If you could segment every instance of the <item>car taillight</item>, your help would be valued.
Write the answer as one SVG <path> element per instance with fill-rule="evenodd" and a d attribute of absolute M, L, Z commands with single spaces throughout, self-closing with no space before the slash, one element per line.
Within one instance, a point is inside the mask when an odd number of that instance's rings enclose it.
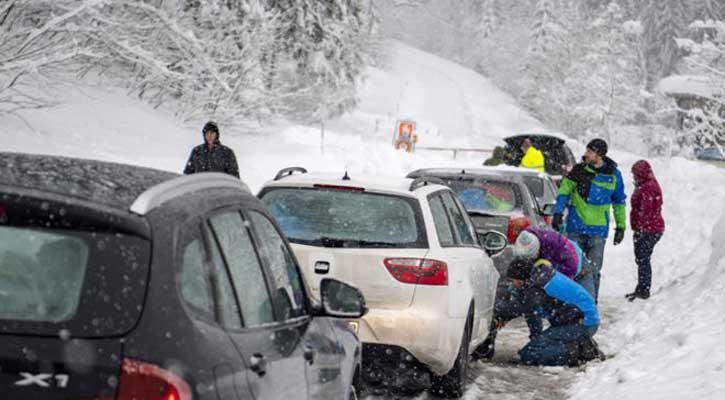
<path fill-rule="evenodd" d="M 446 286 L 448 282 L 447 264 L 441 261 L 417 258 L 388 258 L 383 261 L 385 266 L 393 277 L 400 282 L 412 284 Z"/>
<path fill-rule="evenodd" d="M 524 216 L 518 217 L 511 217 L 509 221 L 507 236 L 509 243 L 515 243 L 516 240 L 520 232 L 530 226 L 531 222 L 529 218 Z"/>
<path fill-rule="evenodd" d="M 190 386 L 182 379 L 173 373 L 154 365 L 126 358 L 122 361 L 117 400 L 191 400 L 192 398 Z"/>

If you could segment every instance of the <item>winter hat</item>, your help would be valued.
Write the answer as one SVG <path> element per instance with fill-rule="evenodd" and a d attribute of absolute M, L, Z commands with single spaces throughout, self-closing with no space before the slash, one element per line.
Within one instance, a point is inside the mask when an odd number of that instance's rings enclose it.
<path fill-rule="evenodd" d="M 636 182 L 644 182 L 650 179 L 654 178 L 654 174 L 650 165 L 647 161 L 643 160 L 638 160 L 640 161 L 635 162 L 632 168 L 632 172 L 634 176 Z"/>
<path fill-rule="evenodd" d="M 604 140 L 597 138 L 595 138 L 588 143 L 587 148 L 592 150 L 594 152 L 602 157 L 605 157 L 607 153 L 608 149 L 608 145 L 607 144 Z"/>
<path fill-rule="evenodd" d="M 507 272 L 507 277 L 511 279 L 522 280 L 526 280 L 530 277 L 533 268 L 532 261 L 533 260 L 521 258 L 515 258 L 510 264 L 509 268 Z"/>
<path fill-rule="evenodd" d="M 532 233 L 528 231 L 524 230 L 519 235 L 513 247 L 513 253 L 514 257 L 521 258 L 530 259 L 534 259 L 538 257 L 540 248 L 540 242 L 537 236 Z"/>
<path fill-rule="evenodd" d="M 212 121 L 208 121 L 204 126 L 202 130 L 202 131 L 205 135 L 207 131 L 211 130 L 215 131 L 219 136 L 219 129 L 216 123 Z"/>

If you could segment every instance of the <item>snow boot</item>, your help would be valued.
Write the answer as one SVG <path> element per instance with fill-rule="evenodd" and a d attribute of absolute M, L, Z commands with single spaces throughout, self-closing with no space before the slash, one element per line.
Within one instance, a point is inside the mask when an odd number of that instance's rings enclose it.
<path fill-rule="evenodd" d="M 580 346 L 578 342 L 569 342 L 565 344 L 566 348 L 566 365 L 570 367 L 576 367 L 581 364 L 580 359 Z"/>
<path fill-rule="evenodd" d="M 638 289 L 635 290 L 635 291 L 624 296 L 631 302 L 637 299 L 647 299 L 651 296 L 650 295 L 649 291 L 642 290 Z"/>
<path fill-rule="evenodd" d="M 487 359 L 489 360 L 493 358 L 495 351 L 495 340 L 496 334 L 490 335 L 476 348 L 472 354 L 472 358 L 474 361 L 483 359 Z"/>
<path fill-rule="evenodd" d="M 581 364 L 597 359 L 601 361 L 606 361 L 606 355 L 600 350 L 598 345 L 596 341 L 592 338 L 588 340 L 580 343 L 579 360 Z"/>

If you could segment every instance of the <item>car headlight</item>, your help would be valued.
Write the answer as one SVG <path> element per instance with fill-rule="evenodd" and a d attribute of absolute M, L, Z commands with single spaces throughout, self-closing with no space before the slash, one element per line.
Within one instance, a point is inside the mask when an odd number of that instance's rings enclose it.
<path fill-rule="evenodd" d="M 352 331 L 356 334 L 358 334 L 359 330 L 359 321 L 348 321 L 348 325 Z"/>

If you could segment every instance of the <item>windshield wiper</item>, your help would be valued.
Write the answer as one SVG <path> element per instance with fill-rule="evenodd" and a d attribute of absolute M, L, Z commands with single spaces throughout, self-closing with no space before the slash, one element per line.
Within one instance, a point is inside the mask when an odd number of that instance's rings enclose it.
<path fill-rule="evenodd" d="M 399 247 L 401 244 L 378 241 L 369 241 L 353 239 L 347 239 L 335 238 L 323 236 L 311 240 L 301 239 L 290 239 L 291 241 L 303 244 L 314 245 L 333 248 L 343 248 L 348 247 L 352 248 L 359 247 Z"/>
<path fill-rule="evenodd" d="M 500 214 L 489 212 L 477 210 L 466 210 L 470 217 L 471 216 L 475 216 L 492 217 L 496 217 L 500 216 Z"/>

